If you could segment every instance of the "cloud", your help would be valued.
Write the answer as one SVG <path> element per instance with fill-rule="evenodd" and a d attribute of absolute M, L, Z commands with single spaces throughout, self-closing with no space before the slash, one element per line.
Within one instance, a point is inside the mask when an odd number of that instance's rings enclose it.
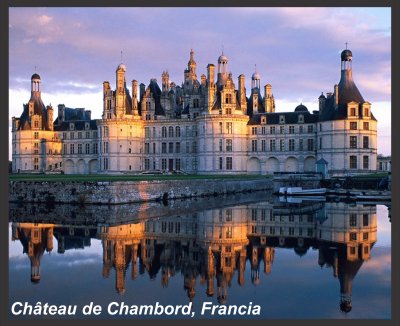
<path fill-rule="evenodd" d="M 54 18 L 46 15 L 42 15 L 37 18 L 38 23 L 43 26 L 44 25 L 46 25 L 49 24 L 53 19 Z"/>

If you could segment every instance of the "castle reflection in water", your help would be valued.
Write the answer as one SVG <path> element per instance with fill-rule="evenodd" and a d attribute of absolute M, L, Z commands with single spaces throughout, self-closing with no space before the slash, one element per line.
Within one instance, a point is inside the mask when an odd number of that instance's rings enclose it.
<path fill-rule="evenodd" d="M 302 257 L 311 248 L 318 251 L 318 260 L 315 264 L 332 268 L 334 277 L 338 279 L 340 286 L 340 310 L 347 312 L 351 310 L 352 282 L 363 263 L 370 258 L 371 249 L 376 241 L 377 225 L 376 205 L 349 204 L 342 202 L 308 202 L 294 203 L 280 202 L 276 199 L 270 201 L 245 203 L 227 207 L 196 210 L 177 216 L 133 219 L 130 223 L 120 223 L 114 219 L 112 223 L 83 221 L 61 218 L 53 218 L 51 222 L 44 223 L 13 221 L 12 226 L 12 240 L 19 240 L 31 262 L 31 282 L 40 282 L 40 260 L 45 251 L 53 251 L 53 238 L 57 239 L 58 246 L 57 253 L 63 253 L 68 249 L 89 247 L 92 238 L 101 239 L 103 254 L 103 276 L 108 278 L 112 269 L 116 272 L 116 291 L 121 294 L 125 293 L 126 278 L 136 279 L 138 275 L 146 273 L 153 279 L 160 273 L 161 287 L 166 287 L 171 277 L 179 273 L 183 276 L 184 288 L 190 301 L 196 294 L 196 282 L 206 286 L 206 294 L 211 297 L 215 296 L 219 303 L 227 303 L 229 286 L 235 281 L 244 287 L 246 263 L 248 259 L 251 270 L 251 282 L 256 286 L 260 281 L 260 273 L 269 274 L 273 268 L 274 258 L 280 248 L 289 248 Z"/>

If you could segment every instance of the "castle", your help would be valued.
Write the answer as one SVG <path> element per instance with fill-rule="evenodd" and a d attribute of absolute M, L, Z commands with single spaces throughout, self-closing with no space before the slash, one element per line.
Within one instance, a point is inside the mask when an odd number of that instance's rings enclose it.
<path fill-rule="evenodd" d="M 58 105 L 57 119 L 53 118 L 54 108 L 43 104 L 40 87 L 41 77 L 35 73 L 31 79 L 31 97 L 19 118 L 12 117 L 12 172 L 49 172 L 62 171 L 68 174 L 105 173 L 180 172 L 192 174 L 270 174 L 274 172 L 312 172 L 319 171 L 332 176 L 376 171 L 377 153 L 377 121 L 371 112 L 371 104 L 364 100 L 352 78 L 352 52 L 346 48 L 341 54 L 341 76 L 339 84 L 334 85 L 334 91 L 319 96 L 319 109 L 311 112 L 302 103 L 291 112 L 275 112 L 275 101 L 270 84 L 266 84 L 262 93 L 260 74 L 256 72 L 252 75 L 250 96 L 246 95 L 244 74 L 238 76 L 237 87 L 228 66 L 228 59 L 223 53 L 218 59 L 217 72 L 214 64 L 207 64 L 207 76 L 202 74 L 198 80 L 196 70 L 197 66 L 192 49 L 181 87 L 170 81 L 168 71 L 162 73 L 161 88 L 154 78 L 147 86 L 132 79 L 130 91 L 126 82 L 126 66 L 122 63 L 116 68 L 116 89 L 112 89 L 108 81 L 103 82 L 103 117 L 97 120 L 91 119 L 91 112 L 82 108 L 68 108 L 62 104 Z"/>

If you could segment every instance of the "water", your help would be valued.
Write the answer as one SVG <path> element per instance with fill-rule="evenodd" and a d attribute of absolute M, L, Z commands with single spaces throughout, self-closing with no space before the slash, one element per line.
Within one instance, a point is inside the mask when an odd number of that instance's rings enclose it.
<path fill-rule="evenodd" d="M 273 319 L 334 318 L 391 319 L 391 228 L 387 206 L 339 202 L 308 202 L 288 203 L 268 194 L 257 193 L 230 197 L 171 202 L 166 206 L 160 203 L 112 207 L 96 206 L 84 207 L 63 205 L 50 208 L 32 205 L 10 206 L 9 243 L 9 275 L 10 316 L 17 318 L 11 314 L 11 305 L 16 302 L 28 303 L 33 306 L 38 302 L 54 305 L 77 305 L 77 311 L 73 318 L 82 317 L 82 308 L 91 302 L 102 309 L 98 316 L 91 314 L 87 318 L 154 318 L 154 315 L 112 315 L 122 303 L 129 306 L 138 305 L 191 305 L 192 317 L 180 313 L 173 318 L 252 318 Z M 243 305 L 244 315 L 218 315 L 218 309 L 201 313 L 204 302 L 221 306 Z M 253 311 L 259 305 L 259 314 L 246 314 Z M 162 314 L 156 318 L 172 318 L 168 315 Z M 108 312 L 109 303 L 114 304 Z"/>

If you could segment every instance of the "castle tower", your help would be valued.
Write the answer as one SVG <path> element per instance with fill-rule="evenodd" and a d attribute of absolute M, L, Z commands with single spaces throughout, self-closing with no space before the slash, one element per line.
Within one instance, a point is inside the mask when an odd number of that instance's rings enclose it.
<path fill-rule="evenodd" d="M 268 84 L 264 86 L 264 93 L 265 91 L 264 100 L 264 104 L 265 110 L 267 113 L 271 113 L 275 112 L 275 103 L 274 98 L 272 92 L 272 86 L 269 84 Z"/>
<path fill-rule="evenodd" d="M 257 88 L 259 90 L 260 90 L 260 86 L 261 76 L 255 69 L 255 71 L 252 76 L 252 89 Z"/>
<path fill-rule="evenodd" d="M 196 63 L 194 59 L 194 53 L 193 49 L 191 49 L 190 54 L 190 59 L 188 63 L 188 69 L 193 76 L 195 80 L 196 78 Z"/>
<path fill-rule="evenodd" d="M 162 76 L 162 92 L 164 93 L 169 92 L 169 75 L 168 71 L 163 71 Z"/>
<path fill-rule="evenodd" d="M 217 85 L 219 86 L 224 86 L 228 76 L 228 59 L 222 52 L 221 56 L 218 59 L 218 72 Z"/>
<path fill-rule="evenodd" d="M 125 112 L 125 99 L 126 95 L 125 90 L 126 87 L 125 82 L 125 78 L 126 66 L 122 63 L 117 67 L 116 74 L 116 113 L 118 117 L 122 117 L 122 116 Z"/>
<path fill-rule="evenodd" d="M 139 115 L 138 108 L 138 83 L 136 80 L 132 80 L 132 109 L 134 117 Z"/>
<path fill-rule="evenodd" d="M 242 73 L 238 78 L 239 94 L 240 106 L 242 110 L 243 114 L 244 113 L 246 112 L 247 104 L 246 94 L 245 81 L 245 77 Z"/>

